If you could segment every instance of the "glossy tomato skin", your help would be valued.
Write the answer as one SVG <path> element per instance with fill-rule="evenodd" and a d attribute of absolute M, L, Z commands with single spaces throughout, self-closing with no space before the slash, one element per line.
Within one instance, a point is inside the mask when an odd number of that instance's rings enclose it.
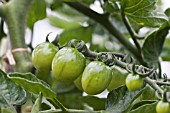
<path fill-rule="evenodd" d="M 110 83 L 107 88 L 108 91 L 112 91 L 112 90 L 117 88 L 123 85 L 125 85 L 125 80 L 127 76 L 127 74 L 122 73 L 119 71 L 115 69 L 112 69 L 112 79 Z"/>
<path fill-rule="evenodd" d="M 98 61 L 94 61 L 90 63 L 86 66 L 86 67 L 83 73 L 82 78 L 82 87 L 84 91 L 88 94 L 93 95 L 98 94 L 105 90 L 109 84 L 111 80 L 112 74 L 112 73 L 111 69 L 102 62 Z"/>
<path fill-rule="evenodd" d="M 81 79 L 82 79 L 82 73 L 75 81 L 74 79 L 74 83 L 77 88 L 82 91 L 83 91 Z M 86 67 L 91 61 L 88 59 L 86 59 Z"/>
<path fill-rule="evenodd" d="M 40 71 L 49 71 L 51 70 L 51 66 L 53 58 L 57 52 L 58 50 L 58 48 L 54 45 L 53 44 L 48 42 L 43 42 L 45 43 L 42 43 L 36 46 L 33 51 L 32 54 L 32 62 L 35 68 Z"/>
<path fill-rule="evenodd" d="M 163 102 L 162 100 L 158 102 L 156 106 L 156 112 L 159 113 L 170 113 L 170 107 L 169 102 Z"/>
<path fill-rule="evenodd" d="M 139 89 L 143 86 L 143 80 L 139 75 L 135 75 L 131 73 L 127 75 L 129 76 L 126 77 L 125 83 L 129 91 L 135 91 Z"/>
<path fill-rule="evenodd" d="M 54 77 L 58 80 L 64 83 L 71 82 L 73 82 L 77 77 L 78 79 L 78 75 L 79 77 L 83 71 L 85 67 L 85 60 L 86 62 L 84 55 L 74 48 L 67 47 L 63 47 L 65 48 L 60 49 L 54 57 L 54 58 L 52 62 L 52 72 Z"/>

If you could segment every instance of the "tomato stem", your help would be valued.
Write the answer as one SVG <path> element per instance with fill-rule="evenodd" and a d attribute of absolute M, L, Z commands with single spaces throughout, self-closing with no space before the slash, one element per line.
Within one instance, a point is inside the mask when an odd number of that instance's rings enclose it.
<path fill-rule="evenodd" d="M 8 2 L 0 7 L 0 15 L 2 18 L 7 24 L 9 32 L 10 39 L 11 45 L 11 49 L 20 48 L 25 48 L 27 47 L 25 43 L 25 32 L 27 16 L 29 9 L 33 1 L 34 0 L 12 0 Z M 23 72 L 27 72 L 31 70 L 32 66 L 28 52 L 18 52 L 14 54 L 14 59 L 16 60 L 16 64 L 14 68 L 14 71 Z"/>

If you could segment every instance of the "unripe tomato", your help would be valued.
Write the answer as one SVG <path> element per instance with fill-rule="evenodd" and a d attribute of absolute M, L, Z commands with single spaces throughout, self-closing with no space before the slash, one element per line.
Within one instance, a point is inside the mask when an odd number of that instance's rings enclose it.
<path fill-rule="evenodd" d="M 85 67 L 85 59 L 84 55 L 77 50 L 73 48 L 66 47 L 61 49 L 56 53 L 52 62 L 52 72 L 54 77 L 58 80 L 65 83 L 68 82 L 72 82 L 77 78 L 78 78 L 79 75 L 81 75 Z"/>
<path fill-rule="evenodd" d="M 74 83 L 76 87 L 80 90 L 83 90 L 82 85 L 81 79 L 82 77 L 82 73 L 75 81 L 74 79 Z"/>
<path fill-rule="evenodd" d="M 51 69 L 51 65 L 53 58 L 57 52 L 58 50 L 58 48 L 54 45 L 53 44 L 48 42 L 43 42 L 45 43 L 42 43 L 36 46 L 32 53 L 32 62 L 35 68 L 40 71 L 50 71 Z"/>
<path fill-rule="evenodd" d="M 86 66 L 86 67 L 83 73 L 82 78 L 82 87 L 84 91 L 88 94 L 93 95 L 98 94 L 105 90 L 109 84 L 111 80 L 112 74 L 112 73 L 111 69 L 102 62 L 98 61 L 94 61 L 90 63 Z"/>
<path fill-rule="evenodd" d="M 82 74 L 75 80 L 74 81 L 75 86 L 80 90 L 84 90 L 82 88 L 82 84 L 81 80 L 82 78 Z M 88 65 L 91 61 L 87 59 L 86 60 L 86 65 Z"/>
<path fill-rule="evenodd" d="M 159 113 L 170 113 L 170 107 L 169 102 L 163 102 L 162 100 L 158 102 L 156 106 L 156 112 Z"/>
<path fill-rule="evenodd" d="M 135 91 L 142 87 L 143 83 L 143 79 L 138 75 L 135 75 L 131 73 L 127 75 L 129 76 L 126 77 L 126 81 L 125 82 L 127 87 L 129 91 Z"/>
<path fill-rule="evenodd" d="M 112 90 L 117 88 L 125 84 L 125 80 L 127 76 L 127 74 L 122 73 L 119 71 L 115 69 L 112 69 L 112 79 L 110 83 L 107 88 L 108 91 L 112 91 Z"/>

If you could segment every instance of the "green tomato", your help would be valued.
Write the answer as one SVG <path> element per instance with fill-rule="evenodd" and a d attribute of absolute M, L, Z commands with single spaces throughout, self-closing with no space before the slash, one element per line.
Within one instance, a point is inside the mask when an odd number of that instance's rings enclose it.
<path fill-rule="evenodd" d="M 64 83 L 68 82 L 72 82 L 81 75 L 85 67 L 85 60 L 86 62 L 84 55 L 77 50 L 73 48 L 66 47 L 61 49 L 60 49 L 54 57 L 54 58 L 52 62 L 52 72 L 54 77 L 58 80 Z"/>
<path fill-rule="evenodd" d="M 169 102 L 163 102 L 162 100 L 158 102 L 156 106 L 156 112 L 159 113 L 170 113 L 170 107 Z"/>
<path fill-rule="evenodd" d="M 54 45 L 53 44 L 48 42 L 43 42 L 45 43 L 42 43 L 36 46 L 32 53 L 32 62 L 35 68 L 40 71 L 50 71 L 51 69 L 51 65 L 53 58 L 57 52 L 58 50 L 58 48 Z"/>
<path fill-rule="evenodd" d="M 129 76 L 126 77 L 126 79 L 125 83 L 129 91 L 135 91 L 142 87 L 143 85 L 143 80 L 139 75 L 135 75 L 131 73 L 127 75 Z"/>
<path fill-rule="evenodd" d="M 108 87 L 107 88 L 108 91 L 112 91 L 112 90 L 117 88 L 125 84 L 125 80 L 127 76 L 127 74 L 124 74 L 119 71 L 115 69 L 112 69 L 112 79 Z"/>
<path fill-rule="evenodd" d="M 82 76 L 82 73 L 75 81 L 74 79 L 74 83 L 75 85 L 78 89 L 83 91 L 81 80 Z"/>
<path fill-rule="evenodd" d="M 93 95 L 98 94 L 105 90 L 109 84 L 111 80 L 112 76 L 112 72 L 111 69 L 102 62 L 98 61 L 94 61 L 90 63 L 86 66 L 86 67 L 83 73 L 82 78 L 82 87 L 84 91 L 88 94 Z"/>
<path fill-rule="evenodd" d="M 82 73 L 75 81 L 74 79 L 74 83 L 77 88 L 82 91 L 83 91 L 81 79 L 82 79 Z M 91 61 L 87 59 L 86 60 L 86 65 L 88 65 Z"/>

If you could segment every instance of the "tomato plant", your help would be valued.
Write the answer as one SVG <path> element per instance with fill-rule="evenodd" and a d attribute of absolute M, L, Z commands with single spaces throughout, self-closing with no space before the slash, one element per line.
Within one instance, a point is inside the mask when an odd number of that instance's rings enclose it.
<path fill-rule="evenodd" d="M 165 67 L 169 68 L 170 60 L 170 37 L 169 33 L 170 25 L 170 8 L 163 7 L 165 0 L 75 0 L 1 0 L 0 3 L 0 113 L 20 113 L 29 111 L 33 113 L 41 113 L 62 112 L 73 113 L 77 112 L 82 113 L 144 113 L 169 112 L 169 104 L 168 100 L 170 100 L 168 92 L 170 92 L 169 72 Z M 44 29 L 39 33 L 37 30 Z M 58 35 L 55 38 L 52 34 Z M 24 31 L 28 31 L 26 36 Z M 89 64 L 85 61 L 90 60 Z"/>

